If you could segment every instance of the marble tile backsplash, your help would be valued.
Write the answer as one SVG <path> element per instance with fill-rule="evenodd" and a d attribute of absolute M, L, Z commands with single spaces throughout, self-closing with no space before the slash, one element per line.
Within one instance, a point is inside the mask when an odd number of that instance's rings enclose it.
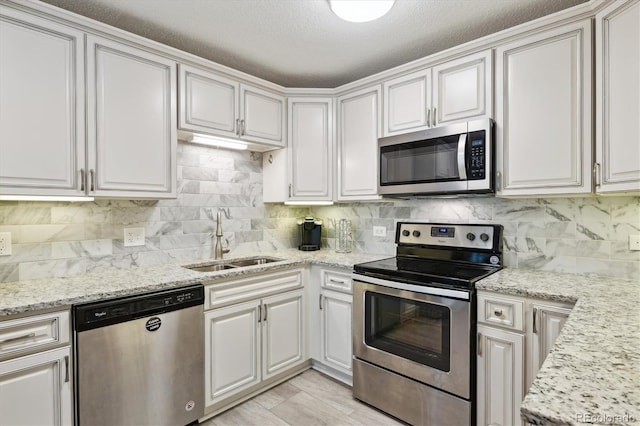
<path fill-rule="evenodd" d="M 399 220 L 450 222 L 499 223 L 504 225 L 505 264 L 510 267 L 569 272 L 592 272 L 604 275 L 640 279 L 640 251 L 628 251 L 628 236 L 640 233 L 640 198 L 636 197 L 508 200 L 491 197 L 454 199 L 390 200 L 342 204 L 326 207 L 289 207 L 279 204 L 264 204 L 262 200 L 262 154 L 218 149 L 180 142 L 178 146 L 178 198 L 170 200 L 98 200 L 86 203 L 50 202 L 0 202 L 0 232 L 12 232 L 12 256 L 0 256 L 0 282 L 79 275 L 115 267 L 124 268 L 165 263 L 189 262 L 213 257 L 216 210 L 223 208 L 223 231 L 234 256 L 267 253 L 298 246 L 296 219 L 309 214 L 323 219 L 323 245 L 326 250 L 335 248 L 334 223 L 341 218 L 351 219 L 353 225 L 354 251 L 393 256 L 395 223 Z M 145 246 L 124 247 L 122 230 L 126 227 L 145 227 Z M 387 237 L 373 237 L 372 226 L 385 226 Z"/>

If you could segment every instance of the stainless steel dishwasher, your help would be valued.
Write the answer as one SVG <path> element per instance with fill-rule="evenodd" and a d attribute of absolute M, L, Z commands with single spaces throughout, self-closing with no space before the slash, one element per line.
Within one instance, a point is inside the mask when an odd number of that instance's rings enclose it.
<path fill-rule="evenodd" d="M 186 287 L 74 306 L 75 372 L 76 425 L 185 425 L 195 421 L 204 414 L 204 357 L 203 312 L 204 291 L 201 284 Z"/>

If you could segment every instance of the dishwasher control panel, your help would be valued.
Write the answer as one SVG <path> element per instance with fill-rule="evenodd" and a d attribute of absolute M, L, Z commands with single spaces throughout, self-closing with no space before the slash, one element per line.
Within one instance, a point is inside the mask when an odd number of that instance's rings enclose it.
<path fill-rule="evenodd" d="M 81 331 L 118 323 L 129 320 L 204 304 L 204 290 L 202 284 L 198 284 L 187 287 L 120 298 L 88 303 L 74 306 L 74 324 L 77 331 Z"/>

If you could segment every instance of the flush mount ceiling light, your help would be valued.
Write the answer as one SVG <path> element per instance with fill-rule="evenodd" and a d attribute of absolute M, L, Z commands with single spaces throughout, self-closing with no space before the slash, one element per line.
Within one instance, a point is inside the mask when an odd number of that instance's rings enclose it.
<path fill-rule="evenodd" d="M 230 140 L 223 138 L 199 134 L 195 134 L 187 140 L 188 142 L 193 143 L 231 149 L 242 150 L 246 150 L 248 147 L 247 143 Z"/>
<path fill-rule="evenodd" d="M 368 22 L 379 18 L 386 14 L 391 9 L 395 2 L 395 0 L 328 0 L 332 11 L 339 17 L 344 20 L 351 22 Z"/>

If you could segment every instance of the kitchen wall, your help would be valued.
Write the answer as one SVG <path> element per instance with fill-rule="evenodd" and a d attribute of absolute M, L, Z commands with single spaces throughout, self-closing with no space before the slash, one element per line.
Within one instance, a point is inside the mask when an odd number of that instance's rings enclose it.
<path fill-rule="evenodd" d="M 211 258 L 213 254 L 216 210 L 223 207 L 223 231 L 232 249 L 230 256 L 266 253 L 297 246 L 296 218 L 311 214 L 324 220 L 323 243 L 326 250 L 334 247 L 333 222 L 341 218 L 352 219 L 355 240 L 354 251 L 393 255 L 394 222 L 400 220 L 502 223 L 505 228 L 505 262 L 507 266 L 567 272 L 587 272 L 640 279 L 640 252 L 628 251 L 628 234 L 640 234 L 640 197 L 505 200 L 492 198 L 401 200 L 342 204 L 308 209 L 262 203 L 262 154 L 219 149 L 180 142 L 178 146 L 178 197 L 174 200 L 148 201 L 102 200 L 86 203 L 0 202 L 0 232 L 12 232 L 12 256 L 0 256 L 0 282 L 77 275 L 113 267 L 125 268 L 164 263 L 182 263 Z M 146 228 L 146 246 L 123 247 L 123 230 L 125 226 Z M 387 237 L 372 237 L 373 225 L 386 226 Z"/>

